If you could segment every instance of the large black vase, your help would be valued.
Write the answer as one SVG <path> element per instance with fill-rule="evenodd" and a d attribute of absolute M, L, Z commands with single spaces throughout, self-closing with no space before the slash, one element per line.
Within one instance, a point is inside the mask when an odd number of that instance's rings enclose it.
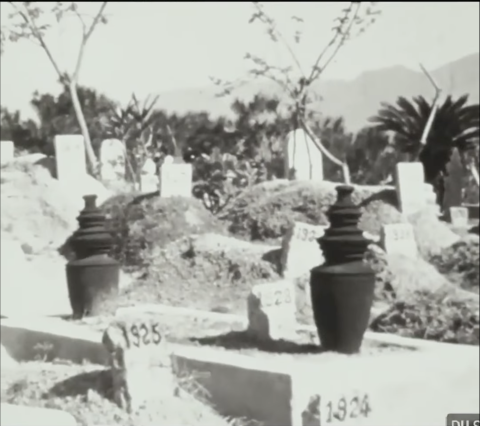
<path fill-rule="evenodd" d="M 72 235 L 71 244 L 76 256 L 75 260 L 68 262 L 66 270 L 69 295 L 74 318 L 81 318 L 85 316 L 95 316 L 107 312 L 118 295 L 120 264 L 108 255 L 112 247 L 113 239 L 106 227 L 106 217 L 96 205 L 96 195 L 88 195 L 83 197 L 85 201 L 85 206 L 78 217 L 79 229 Z"/>
<path fill-rule="evenodd" d="M 324 264 L 311 270 L 310 284 L 312 305 L 315 322 L 323 349 L 348 354 L 356 353 L 360 350 L 364 334 L 368 326 L 373 299 L 375 282 L 375 273 L 369 266 L 362 261 L 365 252 L 371 241 L 365 238 L 357 225 L 361 215 L 360 209 L 353 202 L 351 198 L 354 188 L 346 185 L 337 186 L 337 200 L 330 208 L 328 212 L 330 226 L 325 232 L 324 236 L 318 239 L 319 244 L 323 252 L 325 260 Z"/>

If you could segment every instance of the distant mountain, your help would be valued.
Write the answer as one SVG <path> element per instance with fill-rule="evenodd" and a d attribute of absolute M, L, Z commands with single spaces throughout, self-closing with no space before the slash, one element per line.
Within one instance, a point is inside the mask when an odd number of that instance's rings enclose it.
<path fill-rule="evenodd" d="M 349 129 L 356 130 L 367 124 L 367 120 L 378 111 L 381 102 L 394 103 L 398 96 L 404 96 L 408 98 L 421 94 L 430 100 L 434 93 L 430 83 L 420 71 L 414 71 L 402 66 L 395 66 L 382 69 L 364 72 L 352 81 L 332 80 L 318 81 L 314 87 L 315 91 L 321 95 L 323 99 L 318 105 L 319 110 L 326 116 L 343 116 Z M 468 93 L 470 102 L 479 103 L 479 65 L 480 57 L 479 53 L 475 53 L 449 63 L 433 71 L 432 74 L 444 94 L 451 94 L 456 97 Z M 205 110 L 215 115 L 222 114 L 230 114 L 230 105 L 232 98 L 215 98 L 216 90 L 215 86 L 201 89 L 188 89 L 162 93 L 159 100 L 158 106 L 182 113 L 189 110 L 194 111 Z M 248 99 L 258 92 L 270 94 L 281 94 L 279 88 L 273 83 L 261 84 L 253 82 L 237 90 L 234 96 L 244 99 Z"/>

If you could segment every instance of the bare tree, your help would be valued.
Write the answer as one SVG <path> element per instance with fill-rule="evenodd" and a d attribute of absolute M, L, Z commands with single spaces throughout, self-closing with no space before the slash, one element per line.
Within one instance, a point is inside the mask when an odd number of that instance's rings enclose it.
<path fill-rule="evenodd" d="M 302 40 L 304 20 L 297 16 L 290 16 L 295 28 L 292 42 L 280 31 L 275 20 L 265 11 L 265 7 L 259 2 L 253 2 L 254 12 L 250 19 L 250 23 L 260 22 L 264 27 L 271 41 L 281 45 L 290 57 L 291 65 L 287 67 L 274 66 L 258 56 L 248 53 L 245 57 L 251 64 L 248 78 L 265 77 L 277 83 L 289 99 L 289 113 L 294 128 L 302 128 L 314 142 L 316 146 L 328 159 L 342 168 L 345 182 L 350 184 L 350 173 L 346 161 L 341 161 L 328 151 L 309 125 L 308 118 L 312 115 L 311 104 L 319 100 L 319 96 L 312 91 L 312 84 L 317 81 L 341 49 L 352 37 L 360 35 L 374 22 L 380 12 L 376 8 L 376 2 L 350 2 L 346 8 L 342 9 L 340 15 L 335 19 L 331 37 L 327 44 L 320 50 L 313 64 L 307 70 L 302 66 L 297 53 Z M 212 78 L 213 82 L 222 88 L 220 96 L 228 95 L 240 85 L 244 84 L 249 80 L 241 80 L 233 82 L 224 81 L 217 78 Z"/>
<path fill-rule="evenodd" d="M 1 40 L 3 53 L 4 42 L 8 39 L 13 42 L 22 39 L 30 40 L 42 48 L 55 70 L 61 82 L 69 88 L 76 116 L 84 139 L 87 158 L 92 172 L 95 176 L 99 176 L 98 162 L 92 147 L 89 131 L 78 96 L 77 87 L 81 67 L 87 44 L 98 24 L 107 22 L 105 14 L 106 2 L 99 3 L 99 9 L 90 22 L 86 21 L 86 16 L 80 13 L 76 2 L 59 2 L 51 3 L 51 6 L 35 2 L 8 2 L 12 9 L 9 18 L 9 26 L 2 26 Z M 58 25 L 67 16 L 74 16 L 79 20 L 82 30 L 82 35 L 75 66 L 73 71 L 62 70 L 57 60 L 53 55 L 52 51 L 46 41 L 46 32 L 52 28 L 52 17 Z"/>

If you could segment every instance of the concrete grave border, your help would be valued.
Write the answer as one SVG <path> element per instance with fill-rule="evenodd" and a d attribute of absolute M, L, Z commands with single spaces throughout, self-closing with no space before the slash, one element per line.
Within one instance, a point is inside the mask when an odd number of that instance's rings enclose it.
<path fill-rule="evenodd" d="M 316 392 L 326 392 L 333 383 L 338 382 L 338 371 L 342 372 L 342 383 L 349 388 L 370 387 L 372 381 L 369 375 L 373 368 L 383 370 L 379 375 L 387 384 L 392 363 L 398 365 L 412 359 L 409 374 L 420 378 L 425 372 L 425 360 L 440 360 L 440 354 L 462 351 L 471 357 L 478 357 L 478 347 L 424 341 L 368 332 L 365 339 L 416 349 L 410 353 L 388 355 L 388 365 L 377 366 L 378 359 L 364 358 L 339 357 L 324 364 L 315 364 L 314 373 L 316 377 L 313 381 L 311 363 L 301 363 L 288 358 L 264 360 L 244 355 L 206 348 L 171 344 L 172 356 L 178 374 L 194 374 L 200 372 L 199 382 L 206 390 L 211 402 L 222 415 L 254 418 L 264 422 L 266 426 L 280 425 L 298 426 L 302 424 L 301 413 L 311 396 Z M 76 363 L 88 362 L 108 366 L 108 356 L 101 342 L 102 333 L 86 329 L 82 326 L 67 323 L 63 320 L 54 318 L 1 319 L 1 341 L 7 352 L 17 361 L 33 360 L 44 352 L 46 360 L 58 358 Z M 160 305 L 145 305 L 118 309 L 117 314 L 126 314 L 154 312 L 193 317 L 199 317 L 239 322 L 243 317 Z M 298 326 L 303 330 L 314 331 L 314 327 Z"/>

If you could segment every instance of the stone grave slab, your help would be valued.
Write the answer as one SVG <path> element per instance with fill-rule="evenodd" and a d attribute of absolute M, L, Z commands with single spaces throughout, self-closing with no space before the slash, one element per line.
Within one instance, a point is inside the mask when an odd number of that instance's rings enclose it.
<path fill-rule="evenodd" d="M 114 399 L 119 406 L 129 412 L 136 410 L 146 401 L 168 395 L 173 395 L 175 391 L 175 382 L 171 367 L 171 359 L 166 338 L 160 332 L 159 324 L 151 316 L 143 315 L 143 316 L 120 318 L 115 320 L 104 332 L 102 342 L 109 355 L 109 360 L 112 371 Z"/>
<path fill-rule="evenodd" d="M 326 227 L 324 226 L 307 224 L 302 222 L 295 222 L 286 234 L 282 241 L 281 269 L 283 278 L 295 278 L 307 273 L 314 267 L 318 266 L 323 263 L 323 254 L 318 244 L 317 239 L 324 235 Z"/>
<path fill-rule="evenodd" d="M 323 181 L 323 155 L 314 142 L 303 129 L 297 129 L 290 132 L 287 136 L 285 161 L 286 175 L 297 180 L 310 180 Z"/>
<path fill-rule="evenodd" d="M 278 339 L 287 339 L 296 334 L 296 316 L 295 291 L 293 283 L 286 280 L 278 282 L 254 285 L 247 299 L 248 325 L 248 333 L 253 336 L 261 340 Z"/>
<path fill-rule="evenodd" d="M 159 190 L 159 176 L 157 173 L 157 167 L 152 158 L 148 158 L 145 162 L 142 168 L 140 178 L 140 188 L 142 193 L 148 193 L 155 192 Z"/>
<path fill-rule="evenodd" d="M 468 227 L 469 223 L 469 213 L 468 208 L 464 207 L 450 207 L 449 209 L 449 213 L 451 224 L 456 227 Z"/>
<path fill-rule="evenodd" d="M 396 189 L 400 204 L 401 212 L 407 216 L 416 213 L 424 208 L 426 204 L 424 185 L 425 177 L 422 163 L 418 162 L 399 162 L 396 166 Z"/>
<path fill-rule="evenodd" d="M 2 426 L 77 426 L 77 421 L 71 414 L 57 409 L 52 409 L 33 407 L 3 403 L 1 403 L 0 414 L 0 422 Z"/>
<path fill-rule="evenodd" d="M 123 143 L 117 139 L 109 139 L 102 141 L 100 150 L 101 172 L 102 181 L 109 182 L 124 181 L 126 169 L 125 166 L 125 151 Z"/>
<path fill-rule="evenodd" d="M 411 224 L 403 223 L 384 225 L 381 230 L 380 244 L 387 254 L 401 254 L 405 256 L 414 258 L 418 256 L 418 248 L 416 242 L 413 228 Z"/>
<path fill-rule="evenodd" d="M 3 165 L 7 164 L 13 160 L 14 158 L 14 143 L 11 141 L 7 141 L 4 140 L 0 141 L 0 146 L 1 150 L 0 153 L 0 157 L 1 165 Z"/>
<path fill-rule="evenodd" d="M 83 178 L 87 173 L 85 147 L 83 135 L 56 135 L 54 141 L 56 164 L 56 176 L 59 181 L 69 184 L 76 184 L 80 178 Z"/>
<path fill-rule="evenodd" d="M 161 168 L 160 179 L 160 196 L 165 198 L 168 197 L 191 197 L 192 191 L 192 164 L 174 164 L 164 163 Z"/>

